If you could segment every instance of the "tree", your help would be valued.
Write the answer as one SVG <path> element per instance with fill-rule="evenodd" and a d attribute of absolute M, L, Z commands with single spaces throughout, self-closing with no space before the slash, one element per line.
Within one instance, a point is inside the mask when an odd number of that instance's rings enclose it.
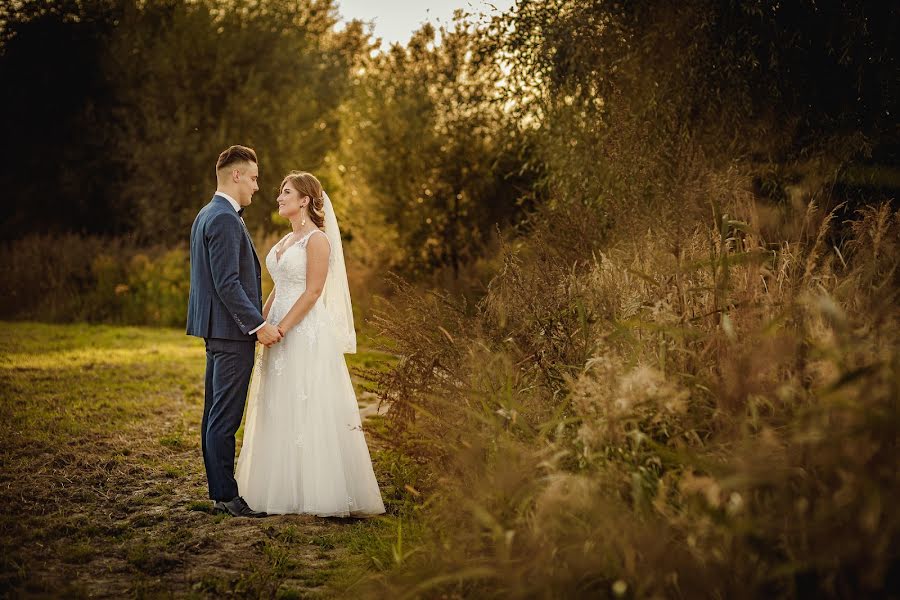
<path fill-rule="evenodd" d="M 589 204 L 608 215 L 667 210 L 675 215 L 686 210 L 677 192 L 691 188 L 691 180 L 707 168 L 724 169 L 736 162 L 756 176 L 774 170 L 797 171 L 814 158 L 833 171 L 869 157 L 896 165 L 897 65 L 893 45 L 898 19 L 896 6 L 891 3 L 805 0 L 787 3 L 770 1 L 612 2 L 601 0 L 525 0 L 492 25 L 495 49 L 510 58 L 510 100 L 521 120 L 539 126 L 540 156 L 547 168 L 550 185 L 565 198 Z"/>
<path fill-rule="evenodd" d="M 13 111 L 25 145 L 21 156 L 2 167 L 13 183 L 10 192 L 17 198 L 53 197 L 56 210 L 48 211 L 42 203 L 21 203 L 4 220 L 4 232 L 10 236 L 45 227 L 94 233 L 131 233 L 138 241 L 170 243 L 183 240 L 197 210 L 211 195 L 215 187 L 214 166 L 218 153 L 230 144 L 241 143 L 255 147 L 261 162 L 261 190 L 250 211 L 255 223 L 267 223 L 280 178 L 291 169 L 318 170 L 339 141 L 337 110 L 348 90 L 350 68 L 365 42 L 359 23 L 335 33 L 337 14 L 332 1 L 296 0 L 163 0 L 147 3 L 130 0 L 93 0 L 48 6 L 30 1 L 9 16 L 0 63 L 0 73 L 22 83 L 3 97 L 3 111 Z"/>
<path fill-rule="evenodd" d="M 50 3 L 38 2 L 10 3 L 0 7 L 0 76 L 6 83 L 0 93 L 0 113 L 4 114 L 5 134 L 13 143 L 0 163 L 0 177 L 4 182 L 7 208 L 0 217 L 0 234 L 6 239 L 19 237 L 31 231 L 84 231 L 108 233 L 123 229 L 124 218 L 115 208 L 109 185 L 122 177 L 122 170 L 105 154 L 111 142 L 107 125 L 109 108 L 115 94 L 115 85 L 97 68 L 117 16 L 114 3 L 97 0 L 65 1 Z"/>
<path fill-rule="evenodd" d="M 374 205 L 394 232 L 393 238 L 402 250 L 395 265 L 408 274 L 420 276 L 448 266 L 456 275 L 463 264 L 476 258 L 496 226 L 514 222 L 522 212 L 522 198 L 527 195 L 529 174 L 522 174 L 521 144 L 500 101 L 495 85 L 502 77 L 500 65 L 479 46 L 477 37 L 459 13 L 455 30 L 440 29 L 441 39 L 437 44 L 435 28 L 428 24 L 413 35 L 406 47 L 397 44 L 367 61 L 358 79 L 347 111 L 351 144 L 344 151 L 351 172 L 359 171 Z"/>

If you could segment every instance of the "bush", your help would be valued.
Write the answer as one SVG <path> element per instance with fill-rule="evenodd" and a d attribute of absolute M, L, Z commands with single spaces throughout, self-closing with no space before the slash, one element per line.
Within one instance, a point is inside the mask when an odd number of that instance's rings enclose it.
<path fill-rule="evenodd" d="M 81 321 L 147 325 L 184 326 L 190 279 L 189 255 L 184 248 L 166 249 L 162 248 L 140 249 L 134 247 L 125 239 L 109 239 L 96 237 L 33 235 L 5 245 L 4 252 L 3 278 L 7 285 L 6 291 L 0 299 L 0 317 L 7 319 L 25 319 L 55 322 Z"/>

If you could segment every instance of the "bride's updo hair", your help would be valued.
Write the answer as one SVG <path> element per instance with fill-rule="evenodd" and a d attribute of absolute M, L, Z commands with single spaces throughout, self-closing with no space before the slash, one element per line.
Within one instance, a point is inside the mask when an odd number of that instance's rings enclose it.
<path fill-rule="evenodd" d="M 283 189 L 285 183 L 290 183 L 297 191 L 300 197 L 309 196 L 311 200 L 307 206 L 308 213 L 310 218 L 315 225 L 320 228 L 324 228 L 324 190 L 319 180 L 311 173 L 299 171 L 292 171 L 284 178 L 279 189 Z"/>

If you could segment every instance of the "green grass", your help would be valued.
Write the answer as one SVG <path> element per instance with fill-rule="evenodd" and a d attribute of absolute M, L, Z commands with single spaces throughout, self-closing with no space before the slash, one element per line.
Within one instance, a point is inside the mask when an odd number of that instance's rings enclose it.
<path fill-rule="evenodd" d="M 205 361 L 203 342 L 176 329 L 6 322 L 0 326 L 0 456 L 0 502 L 13 509 L 0 514 L 0 588 L 21 595 L 60 593 L 77 598 L 95 594 L 132 596 L 181 595 L 200 597 L 228 594 L 283 597 L 334 596 L 373 572 L 385 557 L 395 530 L 391 517 L 360 521 L 285 515 L 262 520 L 232 519 L 210 513 L 199 441 Z M 359 353 L 347 356 L 351 369 L 383 369 L 393 357 L 367 349 L 367 338 L 361 335 Z M 397 470 L 398 458 L 369 440 L 380 482 Z M 389 512 L 407 511 L 397 494 L 391 481 L 382 481 Z M 377 416 L 372 429 L 384 432 Z"/>
<path fill-rule="evenodd" d="M 42 325 L 38 324 L 6 323 L 0 333 L 0 344 L 6 349 L 0 360 L 3 381 L 2 408 L 5 425 L 11 427 L 18 441 L 47 442 L 59 436 L 77 436 L 93 432 L 114 430 L 135 419 L 138 415 L 164 410 L 169 403 L 202 398 L 203 345 L 173 330 L 154 330 L 135 328 Z"/>

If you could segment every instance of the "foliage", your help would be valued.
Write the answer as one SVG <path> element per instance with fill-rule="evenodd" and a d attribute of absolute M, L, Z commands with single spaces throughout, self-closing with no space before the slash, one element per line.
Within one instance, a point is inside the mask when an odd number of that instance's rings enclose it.
<path fill-rule="evenodd" d="M 847 597 L 876 593 L 885 587 L 896 564 L 900 517 L 890 501 L 900 489 L 895 466 L 898 378 L 897 316 L 900 215 L 885 205 L 863 210 L 852 224 L 853 237 L 836 250 L 823 247 L 832 220 L 808 212 L 804 239 L 784 240 L 776 250 L 756 233 L 754 205 L 731 206 L 712 227 L 699 227 L 685 239 L 659 228 L 609 247 L 588 269 L 564 275 L 546 295 L 529 295 L 545 266 L 537 262 L 510 262 L 475 315 L 462 322 L 453 302 L 408 291 L 402 307 L 380 317 L 403 359 L 379 383 L 391 406 L 395 444 L 431 464 L 426 533 L 412 562 L 371 583 L 372 593 L 513 597 L 633 594 L 639 596 L 733 597 L 766 595 Z M 413 315 L 426 315 L 432 326 L 417 322 Z"/>
<path fill-rule="evenodd" d="M 190 265 L 188 250 L 180 245 L 170 248 L 163 246 L 140 247 L 128 238 L 46 234 L 29 236 L 3 245 L 2 250 L 7 259 L 0 266 L 0 273 L 7 285 L 0 297 L 0 316 L 9 319 L 30 319 L 48 322 L 84 321 L 98 323 L 168 326 L 184 327 L 190 280 Z M 260 248 L 270 248 L 281 234 L 264 235 L 259 230 L 255 238 Z M 272 287 L 271 276 L 263 273 L 263 295 L 267 295 Z"/>
<path fill-rule="evenodd" d="M 455 29 L 440 29 L 440 43 L 436 42 L 436 30 L 428 24 L 414 34 L 405 47 L 397 45 L 364 61 L 353 85 L 354 91 L 346 107 L 347 140 L 340 154 L 343 168 L 349 170 L 347 180 L 354 189 L 362 187 L 368 210 L 390 233 L 388 238 L 395 248 L 386 250 L 388 265 L 416 278 L 446 267 L 457 276 L 464 264 L 473 262 L 486 247 L 498 225 L 508 225 L 521 215 L 533 176 L 522 169 L 528 150 L 525 138 L 518 135 L 502 105 L 496 83 L 502 76 L 501 68 L 481 46 L 472 26 L 458 13 Z"/>
<path fill-rule="evenodd" d="M 891 123 L 897 111 L 896 56 L 891 50 L 896 12 L 889 4 L 846 2 L 708 2 L 609 2 L 590 0 L 525 1 L 496 21 L 488 32 L 495 55 L 508 57 L 508 98 L 523 124 L 535 128 L 551 191 L 563 202 L 584 202 L 618 224 L 661 214 L 675 220 L 698 207 L 688 197 L 695 188 L 704 186 L 710 164 L 722 172 L 738 162 L 743 172 L 754 175 L 759 192 L 779 201 L 791 195 L 790 188 L 814 178 L 817 184 L 842 179 L 851 159 L 896 164 L 896 132 Z"/>
<path fill-rule="evenodd" d="M 430 466 L 417 487 L 426 492 L 425 533 L 411 561 L 369 581 L 371 596 L 486 597 L 807 597 L 874 596 L 894 586 L 900 521 L 891 501 L 900 486 L 894 466 L 898 424 L 898 247 L 900 215 L 890 201 L 894 187 L 871 181 L 850 191 L 845 182 L 854 163 L 891 160 L 897 144 L 886 115 L 895 112 L 896 94 L 880 83 L 894 65 L 887 5 L 839 3 L 616 3 L 560 0 L 522 3 L 482 33 L 488 53 L 509 65 L 504 96 L 545 177 L 532 185 L 545 199 L 501 245 L 500 267 L 479 303 L 401 283 L 376 320 L 401 360 L 378 380 L 396 447 Z"/>
<path fill-rule="evenodd" d="M 174 326 L 183 326 L 190 281 L 187 250 L 157 248 L 143 251 L 131 246 L 124 240 L 112 240 L 93 237 L 36 235 L 11 243 L 3 250 L 8 259 L 1 268 L 8 287 L 2 298 L 1 313 L 5 318 L 36 319 L 47 321 L 67 321 L 78 320 L 98 322 Z"/>
<path fill-rule="evenodd" d="M 0 59 L 0 75 L 19 83 L 2 96 L 1 111 L 22 116 L 11 135 L 23 141 L 14 162 L 5 161 L 0 170 L 18 204 L 3 218 L 4 237 L 18 237 L 33 230 L 38 221 L 45 230 L 133 234 L 141 244 L 181 242 L 197 210 L 214 192 L 214 163 L 220 150 L 241 142 L 256 148 L 261 164 L 261 190 L 247 220 L 268 223 L 280 178 L 291 169 L 319 170 L 339 139 L 337 110 L 347 92 L 350 67 L 364 46 L 361 26 L 353 22 L 341 32 L 333 31 L 337 16 L 332 2 L 265 0 L 205 0 L 200 2 L 108 0 L 48 4 L 33 0 L 6 7 Z M 51 209 L 40 199 L 54 199 Z"/>

